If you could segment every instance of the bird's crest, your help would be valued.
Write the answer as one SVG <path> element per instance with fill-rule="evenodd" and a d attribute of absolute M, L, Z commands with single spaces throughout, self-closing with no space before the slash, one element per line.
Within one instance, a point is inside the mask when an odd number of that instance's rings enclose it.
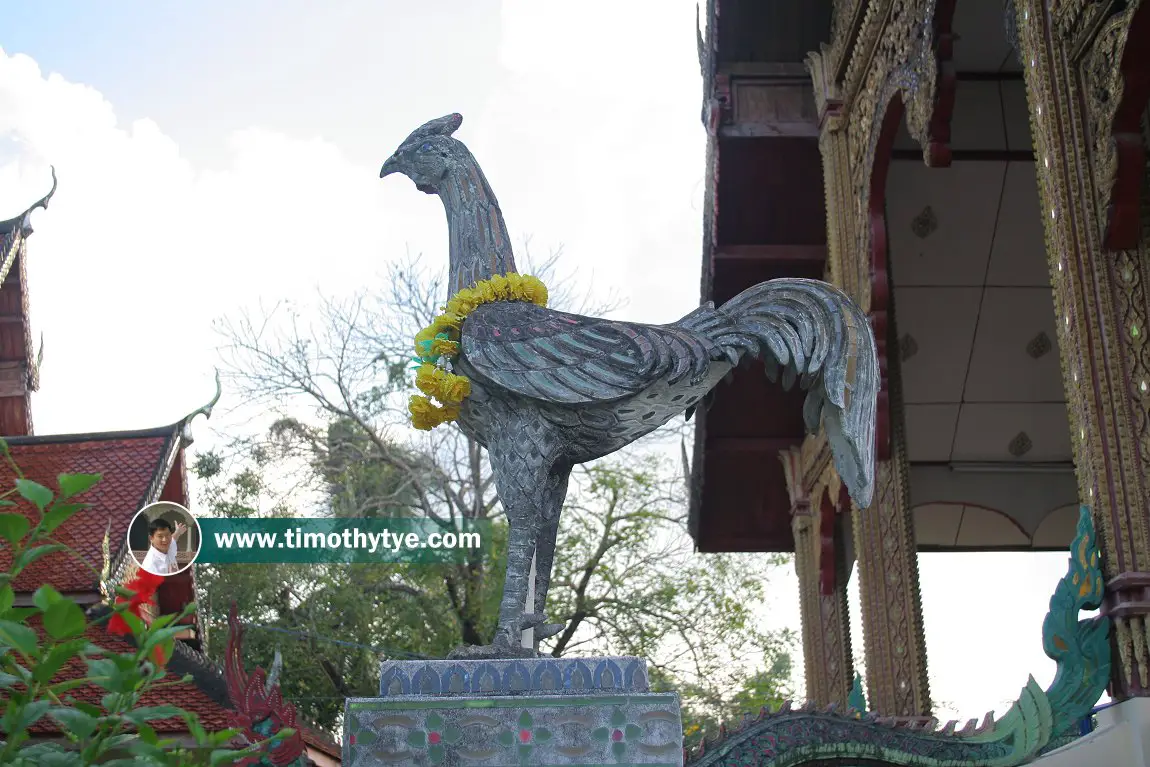
<path fill-rule="evenodd" d="M 405 145 L 435 136 L 451 136 L 462 124 L 463 116 L 457 112 L 452 114 L 429 121 L 412 132 L 403 143 Z"/>

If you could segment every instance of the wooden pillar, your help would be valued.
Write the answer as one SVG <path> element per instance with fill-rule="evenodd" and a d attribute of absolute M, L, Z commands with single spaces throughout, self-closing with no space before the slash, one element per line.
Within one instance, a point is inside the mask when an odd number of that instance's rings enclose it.
<path fill-rule="evenodd" d="M 1092 2 L 1085 0 L 1016 0 L 1020 55 L 1025 71 L 1038 180 L 1081 502 L 1092 507 L 1102 550 L 1107 593 L 1103 610 L 1114 619 L 1116 650 L 1111 693 L 1118 699 L 1150 696 L 1150 346 L 1147 342 L 1150 322 L 1150 243 L 1147 238 L 1150 221 L 1145 117 L 1150 89 L 1150 1 Z"/>
<path fill-rule="evenodd" d="M 828 278 L 844 289 L 870 316 L 879 352 L 882 383 L 877 412 L 875 498 L 870 508 L 852 512 L 861 599 L 868 693 L 871 710 L 884 716 L 929 717 L 931 709 L 915 536 L 909 493 L 909 474 L 899 392 L 896 340 L 887 259 L 885 209 L 886 177 L 895 135 L 904 115 L 911 135 L 922 146 L 925 164 L 941 167 L 949 163 L 949 118 L 953 103 L 955 79 L 950 64 L 954 0 L 835 0 L 831 42 L 808 58 L 819 116 L 828 222 Z M 825 450 L 821 436 L 809 439 L 803 450 Z"/>
<path fill-rule="evenodd" d="M 909 493 L 909 469 L 906 455 L 897 367 L 891 375 L 893 425 L 891 458 L 876 463 L 876 487 L 874 504 L 868 509 L 854 509 L 852 515 L 859 582 L 868 696 L 871 710 L 884 715 L 902 717 L 930 717 L 931 707 L 916 544 Z"/>
<path fill-rule="evenodd" d="M 843 495 L 836 490 L 819 485 L 813 495 L 806 490 L 807 470 L 812 454 L 796 447 L 780 452 L 791 500 L 792 527 L 795 544 L 795 564 L 799 582 L 803 648 L 807 700 L 823 705 L 834 703 L 846 708 L 854 677 L 846 587 L 842 564 L 843 547 L 837 537 L 837 510 L 833 501 Z"/>

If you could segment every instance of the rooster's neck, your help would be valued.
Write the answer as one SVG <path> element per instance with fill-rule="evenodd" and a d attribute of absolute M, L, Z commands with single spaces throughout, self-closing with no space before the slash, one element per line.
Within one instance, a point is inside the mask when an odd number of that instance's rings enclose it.
<path fill-rule="evenodd" d="M 455 171 L 448 176 L 439 191 L 447 215 L 450 245 L 450 263 L 449 296 L 482 280 L 516 271 L 511 244 L 506 225 L 495 195 L 475 159 L 467 150 L 462 149 L 465 154 Z"/>

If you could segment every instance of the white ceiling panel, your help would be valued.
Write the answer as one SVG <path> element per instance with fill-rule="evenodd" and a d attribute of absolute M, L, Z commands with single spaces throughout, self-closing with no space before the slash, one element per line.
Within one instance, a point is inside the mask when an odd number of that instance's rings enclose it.
<path fill-rule="evenodd" d="M 1027 403 L 1001 404 L 964 403 L 960 410 L 952 461 L 993 462 L 1069 462 L 1072 457 L 1066 405 Z"/>
<path fill-rule="evenodd" d="M 1024 547 L 1031 545 L 1029 537 L 1007 516 L 994 510 L 972 506 L 965 506 L 963 511 L 955 545 L 967 548 Z"/>
<path fill-rule="evenodd" d="M 998 81 L 959 81 L 956 88 L 955 101 L 951 122 L 951 149 L 956 151 L 971 150 L 1007 150 L 1007 134 L 1003 114 L 1003 102 Z"/>
<path fill-rule="evenodd" d="M 959 39 L 955 42 L 953 60 L 956 71 L 978 71 L 983 72 L 1006 71 L 1016 71 L 1018 67 L 1006 37 L 1006 26 L 1002 0 L 959 0 L 954 11 L 953 28 Z"/>
<path fill-rule="evenodd" d="M 1065 398 L 1060 363 L 1051 289 L 1044 288 L 985 288 L 970 367 L 963 395 L 963 402 L 1062 402 Z"/>
<path fill-rule="evenodd" d="M 1003 113 L 1007 139 L 1007 148 L 1013 150 L 1033 150 L 1026 86 L 1023 80 L 1008 80 L 999 83 L 1003 105 Z"/>
<path fill-rule="evenodd" d="M 1079 517 L 1079 504 L 1068 504 L 1051 512 L 1043 519 L 1034 535 L 1034 546 L 1042 548 L 1064 548 L 1069 549 L 1077 531 L 1077 525 Z"/>
<path fill-rule="evenodd" d="M 919 506 L 913 509 L 916 541 L 918 546 L 930 546 L 947 547 L 954 546 L 958 536 L 962 515 L 963 505 L 938 503 Z"/>
<path fill-rule="evenodd" d="M 916 462 L 943 462 L 949 460 L 958 417 L 959 404 L 944 404 L 942 405 L 904 405 L 906 435 L 909 460 Z"/>
<path fill-rule="evenodd" d="M 893 278 L 896 286 L 949 285 L 983 285 L 1006 171 L 1006 162 L 956 162 L 949 168 L 929 168 L 919 162 L 897 161 L 892 163 L 887 183 L 887 229 Z"/>
<path fill-rule="evenodd" d="M 896 288 L 894 299 L 898 330 L 904 355 L 902 366 L 903 398 L 905 403 L 948 403 L 960 401 L 975 330 L 982 289 L 975 287 L 954 288 L 944 287 Z M 913 355 L 905 358 L 913 350 Z"/>
<path fill-rule="evenodd" d="M 1049 269 L 1044 238 L 1044 224 L 1040 211 L 1037 182 L 1034 164 L 1027 162 L 1011 162 L 1006 168 L 1004 192 L 994 238 L 989 270 L 987 274 L 987 284 L 998 286 L 1039 286 L 1050 287 Z"/>

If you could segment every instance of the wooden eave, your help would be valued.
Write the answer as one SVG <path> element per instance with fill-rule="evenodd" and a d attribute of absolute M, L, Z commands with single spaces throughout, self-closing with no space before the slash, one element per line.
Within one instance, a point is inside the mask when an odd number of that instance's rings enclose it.
<path fill-rule="evenodd" d="M 738 30 L 729 17 L 803 13 L 799 3 L 772 3 L 773 11 L 752 8 L 745 2 L 710 0 L 706 36 L 700 36 L 699 49 L 705 89 L 703 119 L 708 131 L 701 300 L 719 305 L 756 283 L 780 277 L 823 278 L 826 259 L 826 218 L 817 119 L 809 77 L 798 60 L 781 60 L 796 41 L 775 40 L 766 29 L 751 60 L 729 61 L 722 48 Z M 800 444 L 805 434 L 801 415 L 804 392 L 786 392 L 766 379 L 761 363 L 753 362 L 736 370 L 729 384 L 719 384 L 706 411 L 697 414 L 688 526 L 701 551 L 793 551 L 789 500 L 778 451 Z"/>

